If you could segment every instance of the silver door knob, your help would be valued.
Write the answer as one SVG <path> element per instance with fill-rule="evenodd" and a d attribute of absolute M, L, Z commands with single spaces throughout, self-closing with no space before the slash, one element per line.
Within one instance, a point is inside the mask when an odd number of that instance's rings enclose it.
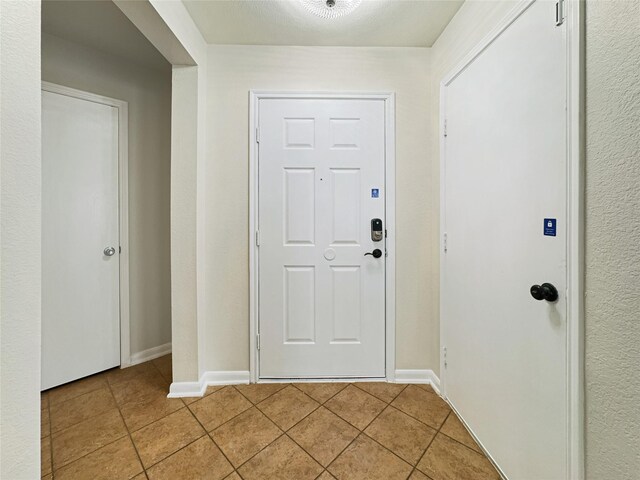
<path fill-rule="evenodd" d="M 114 247 L 106 247 L 103 251 L 104 255 L 109 257 L 114 255 L 116 251 Z"/>

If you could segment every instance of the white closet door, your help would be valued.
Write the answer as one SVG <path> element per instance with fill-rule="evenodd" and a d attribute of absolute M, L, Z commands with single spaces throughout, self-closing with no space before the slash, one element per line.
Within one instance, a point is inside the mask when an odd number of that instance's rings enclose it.
<path fill-rule="evenodd" d="M 42 389 L 50 388 L 116 366 L 120 364 L 118 186 L 118 112 L 114 107 L 43 90 L 42 149 Z"/>

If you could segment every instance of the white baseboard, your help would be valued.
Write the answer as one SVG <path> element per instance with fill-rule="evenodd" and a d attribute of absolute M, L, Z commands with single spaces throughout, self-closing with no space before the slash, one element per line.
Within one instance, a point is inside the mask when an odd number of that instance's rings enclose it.
<path fill-rule="evenodd" d="M 198 382 L 173 382 L 170 387 L 169 398 L 196 397 L 202 397 L 204 394 L 208 385 L 227 385 L 250 384 L 250 371 L 208 371 L 203 374 Z"/>
<path fill-rule="evenodd" d="M 166 343 L 166 344 L 155 347 L 139 352 L 132 354 L 129 359 L 128 363 L 123 362 L 122 367 L 126 367 L 135 365 L 149 361 L 171 353 L 172 349 L 172 343 Z"/>
<path fill-rule="evenodd" d="M 436 374 L 431 370 L 395 370 L 395 383 L 430 384 L 434 390 L 439 394 L 440 392 L 440 381 Z"/>

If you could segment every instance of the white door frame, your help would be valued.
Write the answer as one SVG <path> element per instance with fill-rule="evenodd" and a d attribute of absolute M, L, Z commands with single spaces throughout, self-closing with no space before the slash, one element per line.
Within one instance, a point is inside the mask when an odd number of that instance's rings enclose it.
<path fill-rule="evenodd" d="M 395 94 L 390 92 L 378 93 L 320 93 L 252 91 L 250 93 L 250 120 L 249 125 L 250 147 L 250 201 L 249 234 L 250 256 L 250 380 L 252 384 L 259 381 L 259 356 L 257 346 L 257 334 L 259 330 L 259 303 L 258 299 L 259 261 L 259 249 L 256 244 L 256 234 L 258 222 L 258 185 L 258 168 L 259 152 L 258 147 L 259 101 L 263 99 L 299 99 L 374 100 L 385 101 L 385 207 L 387 236 L 386 243 L 387 252 L 385 282 L 386 310 L 386 337 L 385 358 L 386 380 L 392 383 L 395 379 L 395 216 Z"/>
<path fill-rule="evenodd" d="M 119 245 L 121 250 L 119 257 L 119 288 L 120 346 L 120 368 L 131 366 L 130 336 L 129 285 L 129 227 L 128 188 L 128 102 L 103 96 L 88 92 L 52 83 L 42 81 L 42 90 L 113 107 L 118 110 L 118 180 L 119 202 Z"/>
<path fill-rule="evenodd" d="M 567 59 L 567 268 L 567 399 L 568 439 L 567 478 L 573 480 L 585 479 L 584 426 L 584 224 L 585 215 L 584 170 L 584 2 L 580 0 L 563 0 L 567 35 L 566 51 Z M 445 167 L 446 153 L 444 140 L 446 108 L 444 89 L 523 13 L 535 0 L 521 0 L 509 13 L 442 81 L 440 87 L 440 232 L 440 266 L 444 265 L 444 251 Z M 440 352 L 441 391 L 446 392 L 446 371 L 444 367 L 444 352 Z M 446 345 L 441 328 L 440 346 Z M 441 301 L 443 288 L 441 283 Z"/>

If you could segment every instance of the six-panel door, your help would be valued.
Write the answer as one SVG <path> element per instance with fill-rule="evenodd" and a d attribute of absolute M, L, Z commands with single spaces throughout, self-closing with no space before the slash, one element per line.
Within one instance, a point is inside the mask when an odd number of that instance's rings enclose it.
<path fill-rule="evenodd" d="M 371 237 L 371 219 L 378 218 L 385 222 L 385 129 L 384 100 L 320 99 L 261 99 L 259 105 L 260 142 L 259 147 L 259 284 L 260 378 L 333 377 L 385 377 L 385 256 L 378 258 L 365 254 L 378 248 L 385 252 L 384 240 L 375 243 Z"/>

